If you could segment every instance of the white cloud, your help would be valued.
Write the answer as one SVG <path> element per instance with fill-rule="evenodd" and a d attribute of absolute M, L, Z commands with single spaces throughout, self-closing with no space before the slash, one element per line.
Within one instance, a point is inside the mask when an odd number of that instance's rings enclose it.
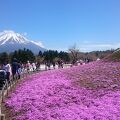
<path fill-rule="evenodd" d="M 85 52 L 93 51 L 98 50 L 107 50 L 120 48 L 120 43 L 116 43 L 112 44 L 113 43 L 109 44 L 93 44 L 89 43 L 91 44 L 86 43 L 88 44 L 83 44 L 79 46 L 80 51 Z"/>

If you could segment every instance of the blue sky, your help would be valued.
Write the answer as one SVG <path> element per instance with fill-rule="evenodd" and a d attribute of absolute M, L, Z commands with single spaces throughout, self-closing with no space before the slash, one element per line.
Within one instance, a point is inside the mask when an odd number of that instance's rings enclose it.
<path fill-rule="evenodd" d="M 119 4 L 120 6 L 120 0 L 0 0 L 0 31 L 7 30 L 12 30 L 19 33 L 24 34 L 25 34 L 27 38 L 36 41 L 41 41 L 45 47 L 49 49 L 66 50 L 70 47 L 76 44 L 78 48 L 82 51 L 102 50 L 120 47 L 120 9 Z"/>

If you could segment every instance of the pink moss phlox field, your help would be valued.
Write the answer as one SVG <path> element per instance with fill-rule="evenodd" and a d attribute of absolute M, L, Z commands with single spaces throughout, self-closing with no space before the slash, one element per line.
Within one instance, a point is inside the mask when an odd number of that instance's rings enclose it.
<path fill-rule="evenodd" d="M 6 106 L 10 108 L 11 109 L 13 114 L 11 119 L 20 120 L 120 120 L 120 63 L 104 62 L 93 62 L 88 64 L 70 68 L 65 69 L 53 70 L 45 72 L 43 72 L 33 76 L 28 80 L 24 82 L 19 86 L 17 88 L 6 100 L 5 102 Z"/>

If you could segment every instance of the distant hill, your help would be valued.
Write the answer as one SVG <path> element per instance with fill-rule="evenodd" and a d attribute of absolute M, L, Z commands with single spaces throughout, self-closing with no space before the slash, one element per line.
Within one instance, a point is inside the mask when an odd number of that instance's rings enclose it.
<path fill-rule="evenodd" d="M 28 40 L 28 39 L 18 33 L 16 33 L 13 31 L 2 31 L 4 32 L 0 33 L 0 54 L 1 52 L 5 52 L 9 53 L 19 49 L 25 49 L 23 48 L 30 49 L 34 54 L 38 54 L 39 50 L 40 51 L 44 52 L 46 49 L 42 47 L 42 45 L 40 43 Z"/>
<path fill-rule="evenodd" d="M 83 53 L 81 51 L 79 54 L 79 58 L 85 60 L 85 58 L 88 58 L 89 60 L 94 61 L 98 59 L 98 58 L 103 59 L 107 57 L 105 56 L 109 56 L 113 54 L 115 50 L 111 49 L 112 50 L 100 51 L 95 51 Z"/>
<path fill-rule="evenodd" d="M 110 55 L 105 58 L 104 60 L 109 61 L 117 61 L 115 62 L 120 61 L 120 48 L 117 49 L 117 50 Z"/>

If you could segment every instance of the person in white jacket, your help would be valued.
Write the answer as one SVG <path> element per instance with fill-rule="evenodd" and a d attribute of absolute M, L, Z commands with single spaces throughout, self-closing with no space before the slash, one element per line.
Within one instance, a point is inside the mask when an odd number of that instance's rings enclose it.
<path fill-rule="evenodd" d="M 7 71 L 6 72 L 6 78 L 9 82 L 10 78 L 10 77 L 12 74 L 11 66 L 8 62 L 7 60 L 3 65 L 3 70 Z"/>
<path fill-rule="evenodd" d="M 35 63 L 32 63 L 33 72 L 34 71 L 36 70 L 36 66 Z"/>

